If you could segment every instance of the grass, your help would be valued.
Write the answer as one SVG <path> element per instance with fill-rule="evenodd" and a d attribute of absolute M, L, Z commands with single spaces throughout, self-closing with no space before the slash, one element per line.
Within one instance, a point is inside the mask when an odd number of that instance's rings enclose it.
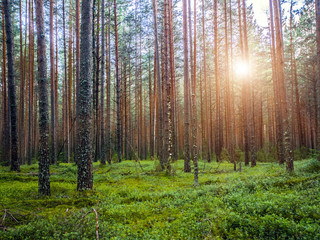
<path fill-rule="evenodd" d="M 21 166 L 21 173 L 11 173 L 7 167 L 0 167 L 0 221 L 2 221 L 6 208 L 7 214 L 1 226 L 6 228 L 0 232 L 0 239 L 95 239 L 96 216 L 92 210 L 96 209 L 99 219 L 99 239 L 320 239 L 320 163 L 312 159 L 295 162 L 295 173 L 287 174 L 284 167 L 274 163 L 259 163 L 256 168 L 244 167 L 242 172 L 233 172 L 233 165 L 229 163 L 200 163 L 200 187 L 193 188 L 193 174 L 183 172 L 183 161 L 178 161 L 173 167 L 175 174 L 171 176 L 156 171 L 158 164 L 153 161 L 142 161 L 143 170 L 132 161 L 127 161 L 109 166 L 102 166 L 98 163 L 94 163 L 94 191 L 76 192 L 76 165 L 63 163 L 58 166 L 51 166 L 51 197 L 42 197 L 38 195 L 37 165 Z"/>

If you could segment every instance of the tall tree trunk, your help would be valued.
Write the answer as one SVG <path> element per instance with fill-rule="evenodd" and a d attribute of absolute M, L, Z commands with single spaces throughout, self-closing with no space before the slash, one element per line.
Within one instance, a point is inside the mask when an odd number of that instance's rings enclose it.
<path fill-rule="evenodd" d="M 250 131 L 249 131 L 251 135 L 250 147 L 251 155 L 251 165 L 252 167 L 256 165 L 255 146 L 255 132 L 254 107 L 254 91 L 252 86 L 251 85 L 252 81 L 250 72 L 247 78 L 251 81 L 246 84 L 245 82 L 245 90 L 247 90 L 245 94 L 246 95 L 245 99 L 245 103 L 246 107 L 247 110 L 245 114 L 250 114 L 249 120 L 250 124 Z M 243 41 L 244 45 L 244 57 L 245 63 L 249 65 L 249 55 L 248 44 L 247 29 L 246 4 L 246 0 L 242 0 L 243 20 L 243 31 L 244 37 Z M 250 99 L 247 98 L 247 96 L 250 96 Z M 248 104 L 250 104 L 250 107 L 248 107 Z M 251 105 L 250 103 L 251 100 Z"/>
<path fill-rule="evenodd" d="M 229 67 L 229 52 L 228 31 L 228 27 L 227 23 L 228 23 L 227 11 L 228 7 L 227 5 L 227 1 L 226 0 L 224 1 L 225 5 L 225 38 L 226 66 L 226 93 L 227 97 L 226 106 L 227 106 L 226 113 L 226 128 L 227 132 L 226 137 L 226 144 L 231 156 L 231 160 L 234 164 L 234 170 L 236 170 L 235 155 L 235 149 L 233 128 L 232 103 L 230 84 Z M 231 10 L 231 6 L 230 7 L 230 26 L 231 32 L 232 34 L 232 28 L 231 30 L 232 23 L 231 16 L 232 18 Z M 232 41 L 232 36 L 230 37 L 231 41 Z M 231 45 L 231 50 L 232 48 L 232 43 Z M 230 0 L 230 6 L 231 2 Z"/>
<path fill-rule="evenodd" d="M 50 0 L 50 83 L 51 87 L 50 92 L 51 115 L 51 164 L 55 164 L 57 162 L 56 149 L 56 141 L 55 116 L 55 76 L 54 55 L 54 50 L 53 29 L 53 1 L 55 0 Z"/>
<path fill-rule="evenodd" d="M 149 140 L 150 156 L 151 158 L 154 157 L 154 116 L 154 100 L 152 88 L 151 73 L 151 55 L 149 50 L 148 62 L 149 64 L 148 63 L 149 77 L 148 75 L 149 81 Z M 130 73 L 130 64 L 129 65 L 129 75 Z M 129 81 L 129 86 L 130 84 L 130 80 Z M 130 90 L 129 93 L 130 95 Z M 130 58 L 129 61 L 130 62 Z M 128 78 L 130 79 L 130 77 Z M 130 100 L 130 97 L 129 98 Z"/>
<path fill-rule="evenodd" d="M 37 53 L 38 71 L 39 93 L 39 123 L 40 139 L 39 162 L 39 193 L 45 195 L 50 195 L 50 191 L 49 168 L 50 164 L 49 149 L 49 118 L 48 95 L 48 90 L 47 67 L 46 51 L 45 28 L 44 21 L 43 0 L 35 0 L 36 10 L 37 39 Z"/>
<path fill-rule="evenodd" d="M 169 112 L 170 116 L 169 123 L 169 128 L 171 128 L 172 134 L 171 132 L 172 138 L 172 158 L 176 160 L 177 158 L 176 136 L 175 123 L 175 118 L 176 120 L 175 113 L 175 66 L 174 49 L 173 28 L 173 11 L 172 0 L 168 0 L 168 5 L 169 35 L 169 39 L 170 59 L 170 90 L 171 88 L 170 97 L 170 101 L 171 107 Z"/>
<path fill-rule="evenodd" d="M 187 31 L 188 33 L 187 26 L 187 4 L 186 0 L 183 0 L 183 36 L 184 58 L 184 116 L 185 124 L 184 128 L 185 128 L 184 132 L 185 132 L 184 136 L 185 146 L 184 169 L 185 172 L 189 172 L 191 171 L 190 162 L 190 143 L 189 139 L 190 131 L 189 133 L 190 127 L 190 115 L 189 111 L 190 107 L 190 91 L 189 80 L 188 59 L 188 40 Z"/>
<path fill-rule="evenodd" d="M 116 146 L 118 157 L 118 162 L 121 162 L 121 128 L 120 130 L 121 124 L 121 115 L 120 117 L 121 109 L 120 101 L 121 99 L 120 92 L 120 88 L 119 69 L 119 61 L 118 42 L 118 35 L 117 16 L 117 5 L 116 0 L 114 0 L 114 17 L 115 37 L 115 57 L 116 81 L 116 94 L 117 114 L 117 124 L 116 131 L 117 137 Z"/>
<path fill-rule="evenodd" d="M 285 159 L 284 158 L 284 152 L 283 147 L 284 149 L 283 140 L 283 124 L 281 120 L 282 118 L 282 113 L 280 107 L 279 85 L 279 81 L 278 81 L 276 60 L 275 45 L 274 26 L 273 7 L 272 0 L 269 0 L 270 15 L 271 47 L 272 69 L 273 88 L 274 92 L 274 103 L 275 107 L 276 131 L 276 136 L 278 155 L 278 159 L 279 163 L 284 163 Z"/>
<path fill-rule="evenodd" d="M 137 36 L 138 28 L 137 24 L 138 20 L 137 21 L 138 15 L 137 11 L 138 7 L 138 2 L 139 1 L 135 0 L 135 7 L 134 24 L 135 32 L 134 36 L 135 42 L 135 84 L 134 88 L 135 108 L 135 129 L 134 133 L 135 139 L 135 150 L 138 157 L 140 157 L 140 131 L 142 131 L 142 130 L 139 126 L 140 121 L 139 114 L 140 111 L 139 106 L 139 75 L 138 56 L 138 38 Z"/>
<path fill-rule="evenodd" d="M 55 140 L 54 138 L 56 148 L 58 148 L 58 141 L 59 125 L 59 121 L 58 102 L 58 19 L 57 21 L 58 17 L 56 13 L 55 20 L 55 62 L 56 60 L 55 68 L 55 72 L 54 91 L 54 101 L 55 111 L 54 109 L 55 115 L 55 127 L 56 131 Z M 56 1 L 56 12 L 57 10 L 57 0 Z M 58 158 L 58 155 L 55 156 Z"/>
<path fill-rule="evenodd" d="M 160 60 L 159 53 L 158 34 L 157 13 L 157 0 L 153 0 L 153 19 L 154 25 L 155 45 L 155 50 L 156 68 L 157 86 L 156 93 L 157 97 L 156 101 L 157 105 L 156 112 L 157 126 L 156 130 L 157 130 L 156 136 L 157 135 L 156 143 L 158 151 L 158 154 L 162 155 L 163 143 L 163 137 L 162 130 L 163 126 L 162 105 L 162 99 L 161 95 L 162 95 L 161 91 Z M 162 161 L 162 157 L 160 156 L 159 156 L 162 169 L 164 169 L 164 164 Z"/>
<path fill-rule="evenodd" d="M 91 111 L 92 101 L 91 90 L 92 86 L 91 82 L 92 76 L 92 40 L 91 36 L 92 30 L 92 0 L 83 0 L 81 8 L 81 25 L 80 58 L 80 71 L 79 94 L 77 97 L 78 120 L 77 139 L 77 155 L 76 153 L 78 168 L 77 190 L 92 189 L 93 185 L 92 166 L 92 156 L 91 133 L 91 123 L 92 119 Z"/>
<path fill-rule="evenodd" d="M 66 40 L 66 36 L 65 27 L 66 29 L 65 22 L 65 0 L 62 1 L 63 5 L 63 43 L 64 63 L 64 97 L 65 101 L 63 107 L 64 118 L 63 122 L 64 128 L 64 137 L 63 141 L 64 147 L 64 153 L 65 161 L 68 162 L 69 160 L 69 154 L 68 150 L 69 142 L 69 130 L 68 111 L 68 87 L 67 68 L 67 59 Z"/>
<path fill-rule="evenodd" d="M 320 0 L 315 0 L 316 18 L 316 23 L 317 49 L 317 74 L 316 78 L 318 90 L 319 90 L 320 86 Z M 316 115 L 318 123 L 317 134 L 317 149 L 320 150 L 320 123 L 319 121 L 320 117 Z M 318 159 L 320 162 L 320 155 L 318 155 Z M 320 114 L 320 112 L 318 109 L 318 114 Z"/>
<path fill-rule="evenodd" d="M 198 174 L 199 169 L 198 168 L 198 157 L 197 136 L 197 113 L 196 92 L 196 76 L 197 70 L 196 72 L 197 60 L 197 51 L 196 20 L 196 0 L 194 0 L 194 62 L 193 64 L 194 68 L 194 72 L 192 82 L 192 113 L 193 111 L 192 118 L 192 140 L 193 154 L 194 174 L 194 185 L 197 186 L 199 185 Z"/>
<path fill-rule="evenodd" d="M 207 152 L 207 161 L 211 163 L 210 148 L 210 140 L 209 133 L 210 129 L 208 124 L 206 123 L 209 123 L 208 116 L 209 118 L 208 111 L 209 111 L 208 106 L 208 95 L 207 90 L 208 92 L 207 83 L 207 78 L 206 49 L 206 42 L 205 27 L 205 23 L 204 0 L 202 0 L 202 28 L 203 48 L 203 61 L 204 81 L 204 99 L 205 105 L 203 108 L 201 100 L 201 110 L 202 134 L 202 146 Z M 203 156 L 205 153 L 203 150 L 202 152 Z M 202 96 L 202 89 L 200 89 L 201 94 Z M 204 110 L 202 109 L 205 108 Z M 207 134 L 207 139 L 206 137 Z"/>
<path fill-rule="evenodd" d="M 248 119 L 247 112 L 248 114 L 247 105 L 247 98 L 246 87 L 244 83 L 242 85 L 242 121 L 244 136 L 244 140 L 245 160 L 245 166 L 249 165 L 249 134 Z M 244 51 L 243 35 L 242 22 L 241 18 L 242 14 L 241 13 L 240 0 L 238 0 L 238 7 L 239 23 L 240 41 L 241 57 L 243 61 L 245 60 Z"/>
<path fill-rule="evenodd" d="M 30 165 L 32 160 L 33 150 L 33 143 L 32 145 L 33 139 L 32 135 L 33 129 L 33 108 L 34 104 L 33 97 L 34 83 L 33 79 L 34 75 L 34 36 L 33 15 L 33 1 L 29 0 L 29 93 L 29 97 L 28 95 L 29 100 L 29 104 L 28 123 L 28 152 L 27 161 L 28 165 Z"/>
<path fill-rule="evenodd" d="M 102 32 L 101 33 L 101 101 L 100 99 L 101 105 L 101 124 L 100 122 L 101 128 L 101 162 L 102 164 L 106 164 L 105 155 L 105 138 L 104 119 L 104 91 L 105 65 L 105 0 L 102 0 L 101 5 L 101 19 L 102 17 L 101 28 Z"/>
<path fill-rule="evenodd" d="M 24 138 L 21 140 L 23 140 L 24 150 L 23 154 L 24 158 L 23 159 L 23 163 L 27 162 L 26 161 L 27 155 L 27 140 L 28 134 L 26 134 L 26 132 L 28 128 L 28 123 L 27 119 L 28 113 L 27 109 L 28 99 L 28 90 L 27 77 L 26 77 L 28 74 L 27 55 L 27 41 L 28 37 L 27 36 L 28 30 L 28 26 L 27 22 L 28 18 L 28 0 L 26 0 L 25 11 L 26 11 L 25 24 L 25 40 L 24 59 L 24 69 L 25 89 L 25 101 L 21 104 L 25 105 L 22 107 L 25 109 L 24 114 L 24 134 L 23 132 Z"/>
<path fill-rule="evenodd" d="M 231 99 L 230 92 L 230 86 L 229 67 L 229 51 L 228 32 L 228 21 L 227 8 L 228 8 L 227 4 L 227 0 L 224 0 L 224 5 L 225 35 L 225 65 L 226 63 L 225 69 L 226 89 L 226 117 L 225 115 L 226 123 L 226 146 L 230 154 L 231 154 L 231 127 L 231 120 L 230 103 Z M 233 163 L 233 158 L 232 161 Z"/>
<path fill-rule="evenodd" d="M 9 123 L 8 112 L 8 108 L 7 87 L 7 74 L 6 76 L 7 68 L 7 60 L 6 51 L 7 53 L 6 46 L 6 41 L 5 18 L 5 10 L 3 7 L 2 16 L 2 29 L 3 53 L 2 51 L 3 57 L 2 61 L 3 66 L 2 67 L 2 93 L 3 109 L 2 107 L 3 115 L 2 138 L 2 149 L 3 153 L 2 157 L 6 166 L 10 164 L 10 138 L 8 137 L 10 134 Z"/>
<path fill-rule="evenodd" d="M 107 141 L 106 145 L 107 149 L 106 150 L 107 157 L 107 161 L 110 165 L 111 163 L 111 113 L 111 65 L 110 60 L 111 56 L 110 45 L 110 33 L 111 13 L 111 0 L 108 0 L 108 25 L 107 38 L 106 36 L 107 42 L 107 57 L 106 72 L 107 78 L 106 85 L 107 97 L 106 101 L 107 109 L 107 116 L 106 123 L 107 121 L 106 130 Z"/>
<path fill-rule="evenodd" d="M 98 0 L 97 18 L 96 29 L 96 46 L 93 46 L 95 55 L 94 58 L 96 62 L 95 72 L 94 91 L 94 125 L 93 123 L 94 131 L 95 143 L 94 158 L 94 162 L 97 162 L 99 157 L 100 157 L 100 149 L 99 145 L 100 139 L 99 127 L 100 129 L 99 114 L 99 79 L 100 73 L 99 75 L 100 67 L 100 63 L 99 65 L 100 59 L 100 8 L 100 0 Z"/>
<path fill-rule="evenodd" d="M 73 63 L 72 58 L 72 52 L 73 54 L 72 47 L 72 15 L 71 0 L 69 0 L 69 27 L 68 54 L 68 73 L 67 102 L 67 127 L 68 125 L 67 132 L 67 140 L 68 138 L 67 144 L 68 158 L 68 162 L 70 161 L 71 151 L 72 138 L 71 135 L 73 125 L 72 122 L 72 110 L 71 106 L 72 100 L 72 75 L 73 77 L 72 71 L 73 67 L 72 66 Z"/>
<path fill-rule="evenodd" d="M 290 126 L 288 117 L 287 102 L 286 91 L 284 77 L 284 58 L 283 45 L 282 32 L 281 21 L 280 0 L 273 0 L 274 9 L 275 23 L 276 46 L 277 66 L 278 80 L 279 84 L 280 96 L 280 102 L 283 122 L 283 126 L 284 132 L 283 136 L 284 146 L 284 153 L 286 164 L 286 169 L 290 172 L 294 170 L 293 159 L 293 151 L 291 143 L 291 139 Z"/>
<path fill-rule="evenodd" d="M 130 103 L 130 99 L 128 96 L 129 95 L 127 77 L 127 61 L 125 58 L 124 63 L 124 110 L 123 108 L 124 113 L 124 117 L 123 132 L 124 136 L 123 139 L 124 149 L 124 153 L 125 159 L 129 159 L 128 148 L 129 138 L 128 134 L 129 130 L 128 121 L 129 119 L 128 106 Z M 129 80 L 130 78 L 130 57 L 129 59 Z M 130 43 L 129 45 L 129 50 L 130 48 Z"/>
<path fill-rule="evenodd" d="M 222 126 L 221 111 L 220 89 L 219 65 L 218 41 L 218 27 L 217 14 L 218 16 L 217 9 L 217 4 L 218 4 L 217 0 L 215 0 L 214 3 L 214 53 L 215 59 L 214 57 L 215 67 L 215 71 L 216 91 L 216 142 L 216 149 L 215 147 L 216 155 L 216 162 L 220 162 L 221 158 L 222 144 L 223 140 L 222 137 L 221 132 L 223 128 Z"/>
<path fill-rule="evenodd" d="M 237 171 L 236 167 L 235 150 L 237 142 L 236 139 L 237 138 L 236 134 L 235 115 L 235 103 L 234 84 L 234 78 L 233 71 L 231 70 L 231 90 L 229 87 L 229 91 L 231 91 L 230 104 L 231 130 L 230 136 L 231 140 L 231 160 L 233 161 L 234 165 L 234 171 Z M 232 2 L 231 0 L 229 1 L 230 19 L 230 56 L 230 69 L 232 69 L 233 69 L 233 29 L 232 10 Z"/>
<path fill-rule="evenodd" d="M 21 0 L 19 2 L 19 8 L 20 28 L 20 99 L 19 106 L 20 104 L 19 119 L 19 124 L 18 128 L 19 136 L 19 155 L 20 163 L 24 165 L 25 159 L 25 140 L 24 142 L 25 135 L 24 130 L 25 132 L 24 123 L 24 106 L 25 102 L 24 98 L 25 94 L 25 56 L 23 53 L 23 46 L 22 25 L 22 5 Z"/>
<path fill-rule="evenodd" d="M 190 99 L 190 127 L 191 133 L 192 134 L 192 130 L 193 128 L 192 124 L 193 120 L 193 115 L 196 114 L 196 113 L 191 110 L 193 110 L 192 105 L 192 90 L 194 78 L 194 69 L 193 50 L 192 30 L 192 20 L 191 22 L 192 17 L 191 4 L 191 0 L 188 0 L 188 19 L 189 39 L 189 44 L 190 52 L 189 50 L 190 62 L 190 73 L 191 73 L 189 82 L 191 89 L 189 94 L 191 94 Z M 193 159 L 193 139 L 192 135 L 191 135 L 189 141 L 191 145 L 190 154 L 190 159 Z M 190 167 L 190 173 L 191 171 L 191 165 Z"/>
<path fill-rule="evenodd" d="M 5 19 L 6 41 L 7 50 L 8 72 L 8 82 L 9 114 L 10 136 L 11 158 L 10 166 L 11 171 L 20 171 L 20 163 L 18 157 L 18 145 L 17 122 L 17 114 L 16 93 L 15 89 L 14 66 L 14 37 L 12 25 L 11 14 L 11 5 L 10 0 L 4 0 L 3 4 L 4 4 Z"/>
<path fill-rule="evenodd" d="M 76 21 L 75 25 L 76 37 L 76 98 L 78 97 L 80 93 L 79 94 L 80 70 L 80 0 L 76 0 Z M 76 103 L 76 112 L 75 114 L 76 118 L 75 135 L 77 134 L 78 130 L 79 121 L 78 120 L 78 112 L 79 110 Z M 75 151 L 75 155 L 77 152 L 78 151 Z M 77 159 L 76 155 L 75 158 L 76 159 Z"/>
<path fill-rule="evenodd" d="M 172 156 L 172 129 L 169 129 L 171 114 L 171 102 L 170 97 L 171 97 L 169 76 L 168 61 L 168 33 L 169 29 L 168 14 L 168 0 L 165 0 L 164 3 L 164 80 L 163 84 L 164 88 L 164 97 L 163 102 L 165 107 L 164 108 L 164 135 L 165 133 L 164 140 L 164 150 L 165 160 L 164 158 L 166 171 L 170 173 L 171 172 L 171 168 L 170 163 Z"/>
<path fill-rule="evenodd" d="M 142 94 L 142 60 L 141 62 L 142 54 L 142 47 L 141 34 L 142 30 L 141 28 L 141 24 L 139 24 L 139 81 L 138 85 L 139 99 L 139 104 L 138 102 L 139 110 L 139 130 L 140 128 L 139 135 L 139 146 L 140 158 L 143 158 L 143 129 L 144 131 L 143 124 L 143 113 Z M 139 10 L 141 13 L 141 4 L 139 1 Z M 140 21 L 141 23 L 141 19 L 139 19 Z"/>

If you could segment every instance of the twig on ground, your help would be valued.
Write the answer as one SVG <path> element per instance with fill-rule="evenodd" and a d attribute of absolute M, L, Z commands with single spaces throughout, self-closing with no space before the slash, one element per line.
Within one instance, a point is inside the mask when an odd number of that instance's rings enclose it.
<path fill-rule="evenodd" d="M 4 214 L 1 222 L 1 226 L 0 227 L 4 229 L 7 229 L 4 225 L 7 214 L 10 215 L 13 220 L 18 223 L 17 219 L 13 216 L 14 215 L 7 210 L 9 209 L 6 209 L 4 205 L 1 203 L 1 204 L 3 208 Z"/>
<path fill-rule="evenodd" d="M 133 152 L 135 156 L 135 161 L 139 163 L 141 169 L 144 173 L 144 170 L 142 166 L 139 158 L 136 152 L 134 151 Z M 131 143 L 126 140 L 129 145 L 132 149 L 133 150 L 134 150 L 132 146 L 133 145 L 129 144 Z"/>
<path fill-rule="evenodd" d="M 7 211 L 5 208 L 4 211 L 5 212 L 1 223 L 2 227 L 4 224 L 4 222 L 6 217 Z"/>
<path fill-rule="evenodd" d="M 10 215 L 18 224 L 18 222 L 14 216 L 9 212 L 7 213 Z"/>
<path fill-rule="evenodd" d="M 96 239 L 99 240 L 99 235 L 98 231 L 99 227 L 98 216 L 97 212 L 95 208 L 93 208 L 93 212 L 95 213 L 96 217 Z"/>
<path fill-rule="evenodd" d="M 96 240 L 99 240 L 99 233 L 98 231 L 99 227 L 99 223 L 98 214 L 95 208 L 93 208 L 93 209 L 84 214 L 85 215 L 81 217 L 82 220 L 86 218 L 89 214 L 93 212 L 95 214 L 96 218 Z M 80 221 L 78 225 L 77 225 L 75 229 L 78 229 L 82 221 Z"/>

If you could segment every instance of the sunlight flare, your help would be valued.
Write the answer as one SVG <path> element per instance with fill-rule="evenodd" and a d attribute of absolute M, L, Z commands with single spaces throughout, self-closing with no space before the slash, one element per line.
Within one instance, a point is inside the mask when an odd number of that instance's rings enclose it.
<path fill-rule="evenodd" d="M 249 71 L 249 65 L 246 61 L 240 60 L 238 60 L 235 64 L 234 70 L 236 74 L 237 75 L 241 77 L 248 75 Z"/>

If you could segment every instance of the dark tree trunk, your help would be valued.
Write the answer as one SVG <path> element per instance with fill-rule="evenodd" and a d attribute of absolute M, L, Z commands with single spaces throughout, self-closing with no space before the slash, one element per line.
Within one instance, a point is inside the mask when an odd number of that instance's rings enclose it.
<path fill-rule="evenodd" d="M 63 106 L 64 120 L 63 119 L 64 132 L 63 136 L 64 136 L 63 142 L 65 142 L 64 145 L 64 157 L 66 162 L 70 161 L 69 160 L 69 154 L 68 150 L 69 142 L 69 133 L 68 108 L 68 87 L 67 68 L 67 58 L 66 41 L 65 22 L 65 0 L 63 0 L 63 44 L 64 64 L 64 97 L 65 101 Z"/>
<path fill-rule="evenodd" d="M 107 161 L 110 165 L 111 163 L 111 71 L 110 66 L 111 68 L 110 60 L 111 56 L 110 45 L 110 33 L 111 13 L 111 0 L 108 0 L 108 23 L 107 40 L 108 44 L 107 45 L 107 60 L 106 69 L 107 67 L 106 73 L 107 77 L 106 86 L 107 97 L 106 102 L 107 107 L 106 132 L 107 141 L 106 146 L 107 147 L 106 152 Z"/>
<path fill-rule="evenodd" d="M 189 122 L 190 126 L 191 134 L 189 138 L 189 144 L 191 144 L 190 151 L 190 159 L 193 159 L 193 138 L 192 134 L 193 128 L 192 124 L 193 122 L 193 115 L 197 113 L 193 112 L 192 100 L 193 98 L 192 94 L 194 78 L 194 66 L 193 53 L 192 34 L 192 23 L 191 19 L 192 15 L 191 8 L 191 2 L 192 1 L 188 0 L 188 19 L 189 39 L 189 46 L 190 52 L 189 50 L 190 62 L 190 74 L 191 72 L 189 83 L 189 88 L 191 87 L 191 91 L 189 90 L 189 95 L 190 107 L 189 105 L 190 113 L 189 119 L 190 123 Z M 191 171 L 191 165 L 190 167 L 190 173 Z M 191 92 L 191 96 L 190 95 Z"/>
<path fill-rule="evenodd" d="M 102 32 L 101 33 L 101 101 L 100 99 L 101 105 L 101 162 L 102 164 L 106 164 L 105 155 L 105 138 L 104 119 L 104 86 L 105 70 L 104 72 L 105 64 L 105 0 L 102 0 L 101 5 L 101 15 L 102 19 L 101 28 Z"/>
<path fill-rule="evenodd" d="M 49 120 L 48 93 L 47 65 L 46 53 L 45 28 L 44 21 L 43 0 L 35 0 L 36 12 L 37 38 L 37 51 L 38 73 L 39 95 L 39 126 L 40 138 L 39 161 L 39 193 L 45 195 L 50 195 L 50 191 L 49 168 L 50 164 L 49 151 Z"/>
<path fill-rule="evenodd" d="M 55 64 L 55 73 L 54 90 L 54 94 L 55 116 L 55 127 L 56 131 L 59 131 L 59 122 L 58 101 L 58 17 L 56 13 L 55 20 Z M 58 147 L 58 134 L 56 134 L 55 143 L 56 147 Z M 57 12 L 57 1 L 56 3 L 55 9 Z M 57 156 L 58 158 L 58 155 Z"/>
<path fill-rule="evenodd" d="M 71 134 L 72 130 L 72 110 L 71 106 L 72 100 L 72 76 L 73 76 L 72 72 L 73 68 L 72 67 L 73 63 L 72 54 L 73 54 L 72 47 L 72 18 L 73 12 L 72 14 L 71 0 L 69 0 L 69 30 L 68 35 L 69 33 L 68 40 L 68 76 L 67 97 L 67 124 L 68 128 L 67 129 L 67 145 L 68 157 L 68 161 L 69 163 L 72 152 L 71 148 L 72 138 Z"/>
<path fill-rule="evenodd" d="M 100 59 L 100 41 L 99 37 L 100 33 L 100 0 L 98 0 L 97 18 L 96 27 L 96 46 L 93 45 L 94 51 L 94 58 L 95 64 L 96 64 L 94 68 L 95 72 L 94 91 L 94 121 L 93 125 L 94 131 L 94 139 L 95 137 L 94 144 L 95 148 L 94 153 L 94 162 L 97 162 L 100 156 L 100 148 L 99 144 L 100 140 L 100 136 L 99 129 L 100 131 L 99 112 L 99 81 L 100 63 L 99 65 Z"/>
<path fill-rule="evenodd" d="M 20 171 L 20 165 L 18 157 L 18 146 L 17 123 L 17 115 L 16 94 L 15 89 L 14 66 L 14 37 L 12 25 L 11 14 L 11 6 L 10 0 L 4 0 L 5 23 L 6 35 L 7 56 L 8 66 L 8 83 L 9 113 L 10 137 L 11 143 L 10 141 L 11 149 L 11 160 L 10 165 L 12 171 Z"/>
<path fill-rule="evenodd" d="M 21 0 L 19 2 L 19 7 L 20 27 L 20 101 L 19 106 L 20 104 L 19 119 L 19 124 L 18 128 L 19 136 L 19 154 L 20 164 L 24 164 L 25 160 L 25 150 L 24 152 L 25 146 L 25 140 L 24 142 L 25 135 L 24 130 L 25 132 L 24 123 L 24 109 L 25 99 L 24 101 L 25 95 L 25 72 L 24 74 L 25 68 L 24 69 L 25 63 L 25 56 L 23 53 L 23 46 L 22 25 L 22 5 Z"/>
<path fill-rule="evenodd" d="M 2 24 L 2 28 L 3 52 L 2 51 L 3 56 L 2 77 L 2 103 L 3 101 L 2 111 L 3 117 L 2 115 L 3 120 L 2 131 L 2 150 L 3 152 L 2 157 L 5 165 L 9 165 L 10 163 L 10 138 L 7 136 L 10 136 L 9 125 L 8 112 L 8 108 L 7 87 L 7 80 L 6 71 L 7 63 L 6 51 L 7 53 L 6 46 L 6 38 L 5 27 L 5 23 L 4 19 L 5 19 L 4 13 L 5 11 L 3 7 L 2 15 L 3 19 Z"/>
<path fill-rule="evenodd" d="M 315 2 L 316 14 L 316 23 L 317 49 L 317 74 L 316 78 L 318 90 L 319 92 L 320 84 L 320 0 L 316 0 Z M 317 149 L 320 150 L 320 116 L 316 116 L 317 118 L 318 123 L 317 134 Z M 318 160 L 320 161 L 320 153 L 318 156 Z M 320 111 L 318 111 L 318 114 L 320 114 Z"/>
<path fill-rule="evenodd" d="M 80 72 L 80 0 L 76 0 L 76 21 L 75 25 L 76 37 L 76 98 L 80 95 L 79 90 Z M 78 120 L 78 114 L 79 108 L 78 110 L 78 106 L 76 103 L 76 110 L 75 114 L 76 118 L 75 129 L 75 135 L 77 134 L 79 121 Z M 75 156 L 75 159 L 77 159 L 77 156 Z M 78 151 L 75 151 L 75 155 L 77 152 Z"/>
<path fill-rule="evenodd" d="M 92 98 L 91 84 L 92 74 L 92 40 L 91 36 L 92 30 L 92 0 L 83 0 L 81 8 L 81 25 L 80 58 L 80 71 L 79 94 L 77 97 L 78 121 L 77 152 L 76 156 L 77 158 L 78 170 L 77 189 L 79 190 L 92 189 L 93 185 L 92 168 L 92 155 L 91 132 L 92 124 L 91 126 L 92 118 L 91 114 Z"/>
<path fill-rule="evenodd" d="M 32 135 L 33 129 L 33 109 L 34 103 L 33 99 L 34 81 L 34 35 L 33 14 L 33 1 L 29 0 L 29 92 L 28 90 L 29 97 L 28 95 L 29 101 L 28 123 L 28 146 L 27 150 L 28 152 L 27 161 L 28 165 L 30 165 L 32 160 L 33 150 L 33 133 Z"/>

